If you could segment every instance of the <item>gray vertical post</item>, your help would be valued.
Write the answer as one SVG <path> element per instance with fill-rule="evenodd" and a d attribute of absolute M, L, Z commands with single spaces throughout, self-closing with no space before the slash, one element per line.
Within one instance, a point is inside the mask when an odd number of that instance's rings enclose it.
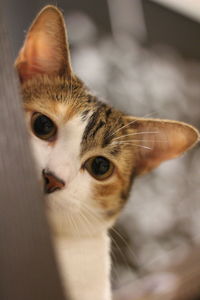
<path fill-rule="evenodd" d="M 44 203 L 37 184 L 34 169 L 34 163 L 30 151 L 24 124 L 23 114 L 20 103 L 20 98 L 18 94 L 17 81 L 13 69 L 13 59 L 9 48 L 8 37 L 2 17 L 6 17 L 2 14 L 2 7 L 0 3 L 0 113 L 0 300 L 64 300 L 64 296 L 61 287 L 60 281 L 57 270 L 44 211 Z"/>

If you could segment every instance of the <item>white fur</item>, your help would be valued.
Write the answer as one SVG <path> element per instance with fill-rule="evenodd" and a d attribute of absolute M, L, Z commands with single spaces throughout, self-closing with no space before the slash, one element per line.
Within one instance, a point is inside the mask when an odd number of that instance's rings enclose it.
<path fill-rule="evenodd" d="M 75 117 L 63 125 L 59 125 L 58 132 L 58 137 L 55 143 L 51 144 L 38 138 L 31 134 L 31 140 L 35 157 L 38 164 L 38 176 L 42 182 L 42 169 L 47 169 L 66 182 L 65 187 L 61 190 L 48 195 L 46 198 L 48 219 L 53 232 L 53 239 L 63 282 L 63 285 L 69 289 L 72 300 L 111 300 L 110 283 L 110 274 L 109 239 L 107 235 L 107 229 L 110 224 L 101 218 L 102 211 L 95 201 L 92 197 L 92 190 L 93 178 L 89 175 L 87 171 L 81 169 L 80 153 L 82 136 L 86 125 L 79 117 Z"/>
<path fill-rule="evenodd" d="M 66 282 L 69 288 L 69 293 L 70 299 L 89 300 L 110 300 L 111 298 L 109 277 L 110 269 L 109 244 L 109 240 L 106 234 L 102 233 L 91 238 L 89 237 L 83 237 L 59 238 L 55 241 L 57 257 L 63 278 L 63 282 Z"/>

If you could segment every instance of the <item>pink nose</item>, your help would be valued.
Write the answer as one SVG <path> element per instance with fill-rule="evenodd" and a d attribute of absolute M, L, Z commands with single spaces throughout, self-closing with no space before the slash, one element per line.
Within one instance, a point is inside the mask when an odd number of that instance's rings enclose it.
<path fill-rule="evenodd" d="M 46 170 L 43 170 L 42 173 L 44 180 L 44 192 L 47 193 L 52 193 L 58 190 L 60 190 L 65 186 L 65 182 L 56 176 L 51 172 Z"/>

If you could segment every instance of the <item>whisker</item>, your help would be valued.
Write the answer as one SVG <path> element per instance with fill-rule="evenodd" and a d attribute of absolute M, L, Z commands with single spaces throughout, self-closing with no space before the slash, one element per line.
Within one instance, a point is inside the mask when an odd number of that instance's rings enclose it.
<path fill-rule="evenodd" d="M 124 141 L 126 142 L 122 141 L 119 141 L 111 143 L 114 145 L 120 144 L 131 145 L 146 149 L 151 150 L 152 150 L 152 148 L 147 146 L 136 144 L 131 142 L 130 140 L 130 142 Z"/>
<path fill-rule="evenodd" d="M 130 140 L 128 139 L 126 140 L 122 140 L 114 141 L 110 144 L 114 143 L 123 142 L 152 142 L 156 143 L 161 142 L 166 143 L 169 141 L 165 139 L 161 140 L 152 140 L 144 139 L 146 140 L 142 139 L 134 139 Z"/>
<path fill-rule="evenodd" d="M 70 215 L 71 221 L 76 234 L 77 234 L 78 237 L 80 234 L 79 229 L 74 219 L 73 220 L 73 216 Z"/>
<path fill-rule="evenodd" d="M 63 217 L 64 223 L 63 221 L 61 226 L 65 227 L 67 223 L 67 226 L 73 229 L 74 229 L 74 225 L 71 220 L 71 214 L 67 213 L 66 215 L 64 211 L 59 212 L 63 215 Z"/>
<path fill-rule="evenodd" d="M 91 228 L 92 230 L 91 225 L 91 224 L 87 218 L 84 214 L 80 212 L 80 217 L 82 218 L 83 222 L 84 225 L 89 236 L 91 236 L 91 230 L 92 232 Z"/>
<path fill-rule="evenodd" d="M 123 129 L 124 128 L 128 127 L 129 126 L 137 121 L 137 119 L 134 120 L 123 126 L 119 128 L 114 132 L 110 135 L 109 136 L 109 137 L 114 135 L 115 134 L 119 131 Z M 147 114 L 144 116 L 142 117 L 144 118 L 154 115 L 155 115 L 156 112 L 152 112 L 152 113 Z M 119 121 L 119 118 L 118 119 Z"/>
<path fill-rule="evenodd" d="M 128 243 L 122 235 L 117 229 L 113 227 L 113 228 L 110 229 L 121 239 L 121 240 L 128 249 L 130 252 L 133 258 L 134 259 L 135 259 L 138 264 L 139 260 L 137 256 L 129 245 Z"/>
<path fill-rule="evenodd" d="M 130 264 L 129 264 L 126 256 L 122 251 L 118 244 L 117 243 L 117 242 L 112 236 L 110 237 L 112 242 L 113 242 L 115 247 L 116 247 L 116 249 L 120 255 L 127 268 L 131 270 L 132 273 L 132 270 Z"/>
<path fill-rule="evenodd" d="M 98 214 L 94 211 L 93 210 L 92 208 L 85 203 L 82 203 L 82 208 L 83 208 L 85 213 L 88 213 L 90 217 L 91 217 L 99 224 L 103 223 L 102 222 L 102 221 Z"/>
<path fill-rule="evenodd" d="M 134 132 L 136 133 L 132 133 L 125 135 L 123 135 L 119 137 L 114 138 L 113 141 L 117 140 L 123 137 L 132 136 L 144 134 L 158 134 L 161 132 Z"/>
<path fill-rule="evenodd" d="M 138 120 L 134 120 L 125 125 L 119 128 L 114 132 L 110 135 L 110 137 L 117 133 L 118 131 L 122 130 L 122 129 L 127 127 L 136 122 Z"/>
<path fill-rule="evenodd" d="M 110 253 L 111 255 L 112 263 L 113 261 L 112 268 L 112 275 L 114 275 L 115 281 L 118 280 L 116 281 L 120 282 L 120 276 L 118 272 L 117 271 L 117 258 L 113 250 L 111 249 Z M 112 276 L 111 278 L 111 282 L 113 280 Z"/>
<path fill-rule="evenodd" d="M 114 129 L 115 128 L 118 122 L 122 116 L 120 115 L 115 121 L 115 123 L 113 125 Z M 107 136 L 110 137 L 114 135 L 116 133 L 111 131 Z"/>

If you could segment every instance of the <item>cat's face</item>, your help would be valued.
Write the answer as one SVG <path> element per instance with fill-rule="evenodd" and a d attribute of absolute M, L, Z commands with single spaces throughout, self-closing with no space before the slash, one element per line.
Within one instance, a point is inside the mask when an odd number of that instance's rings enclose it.
<path fill-rule="evenodd" d="M 23 47 L 16 62 L 17 67 L 22 84 L 22 89 L 27 125 L 37 165 L 38 177 L 45 194 L 48 214 L 54 226 L 54 230 L 60 233 L 65 232 L 75 234 L 90 234 L 112 225 L 127 199 L 133 177 L 150 170 L 158 165 L 163 161 L 177 156 L 195 144 L 199 137 L 197 130 L 186 124 L 177 122 L 136 118 L 127 116 L 97 100 L 74 74 L 71 67 L 67 40 L 62 15 L 55 7 L 47 6 L 35 20 L 28 33 Z"/>
<path fill-rule="evenodd" d="M 134 152 L 132 148 L 132 136 L 124 142 L 123 136 L 129 135 L 129 130 L 136 122 L 129 121 L 123 114 L 98 101 L 95 97 L 91 95 L 78 79 L 68 81 L 58 78 L 52 80 L 46 77 L 39 77 L 35 80 L 29 80 L 23 87 L 24 105 L 26 113 L 27 124 L 36 161 L 39 179 L 44 190 L 50 215 L 55 222 L 65 229 L 66 222 L 73 223 L 72 219 L 76 218 L 75 222 L 80 224 L 78 226 L 87 231 L 111 225 L 123 206 L 127 198 L 134 170 Z M 58 181 L 52 180 L 52 176 Z"/>

